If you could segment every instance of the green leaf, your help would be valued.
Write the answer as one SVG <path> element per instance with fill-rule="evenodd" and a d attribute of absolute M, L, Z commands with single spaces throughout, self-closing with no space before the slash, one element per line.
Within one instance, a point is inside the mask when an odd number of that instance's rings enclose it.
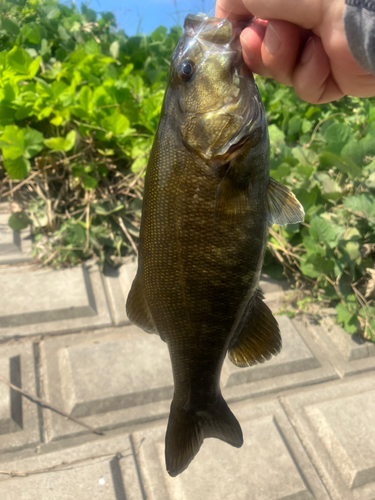
<path fill-rule="evenodd" d="M 3 126 L 12 124 L 14 121 L 16 110 L 12 108 L 5 106 L 1 106 L 0 104 L 0 125 Z"/>
<path fill-rule="evenodd" d="M 371 221 L 375 221 L 375 206 L 374 199 L 365 194 L 361 194 L 356 196 L 347 196 L 343 203 L 345 207 L 360 215 L 363 218 L 368 219 Z"/>
<path fill-rule="evenodd" d="M 340 303 L 336 306 L 337 318 L 339 323 L 342 324 L 347 332 L 352 334 L 357 331 L 359 325 L 358 320 L 356 316 L 353 311 L 348 309 L 348 306 Z"/>
<path fill-rule="evenodd" d="M 18 232 L 28 227 L 31 221 L 30 220 L 24 212 L 18 212 L 11 215 L 8 220 L 8 224 L 13 230 Z"/>
<path fill-rule="evenodd" d="M 277 181 L 282 183 L 285 179 L 291 172 L 291 170 L 292 170 L 290 165 L 286 163 L 282 163 L 278 165 L 276 170 L 271 170 L 270 172 L 270 176 Z"/>
<path fill-rule="evenodd" d="M 310 120 L 304 119 L 302 122 L 302 130 L 303 134 L 306 134 L 312 130 L 313 124 Z"/>
<path fill-rule="evenodd" d="M 322 196 L 326 199 L 335 201 L 341 199 L 343 196 L 342 190 L 340 186 L 334 178 L 324 173 L 318 173 L 318 177 L 321 183 L 321 188 Z"/>
<path fill-rule="evenodd" d="M 3 151 L 3 155 L 6 160 L 14 160 L 23 155 L 27 158 L 34 156 L 43 148 L 43 134 L 34 129 L 28 128 L 23 129 L 19 128 L 15 125 L 9 125 L 5 127 L 4 132 L 0 137 L 0 147 Z"/>
<path fill-rule="evenodd" d="M 360 178 L 363 174 L 362 169 L 355 164 L 350 158 L 341 158 L 334 154 L 330 152 L 325 151 L 320 154 L 320 160 L 324 160 L 326 165 L 330 165 L 337 168 L 340 171 L 346 174 L 352 178 Z"/>
<path fill-rule="evenodd" d="M 44 144 L 49 148 L 56 151 L 66 151 L 64 152 L 70 151 L 73 147 L 75 143 L 76 139 L 76 134 L 75 130 L 71 130 L 67 135 L 66 138 L 60 137 L 54 137 L 44 140 Z"/>
<path fill-rule="evenodd" d="M 319 196 L 320 192 L 319 187 L 317 186 L 312 187 L 314 188 L 306 189 L 293 189 L 293 192 L 306 211 L 311 207 L 316 205 L 316 202 Z"/>
<path fill-rule="evenodd" d="M 19 88 L 18 87 L 15 83 L 11 82 L 8 82 L 4 84 L 3 89 L 3 101 L 5 101 L 12 102 L 16 97 L 18 93 Z"/>
<path fill-rule="evenodd" d="M 133 163 L 131 167 L 131 171 L 134 173 L 138 173 L 140 171 L 147 165 L 148 159 L 144 157 L 138 157 Z"/>
<path fill-rule="evenodd" d="M 5 127 L 3 134 L 0 137 L 0 147 L 2 151 L 4 159 L 9 160 L 13 160 L 23 155 L 25 151 L 25 144 L 24 133 L 23 129 L 19 129 L 16 125 L 10 125 Z"/>
<path fill-rule="evenodd" d="M 361 258 L 360 246 L 358 242 L 350 241 L 348 241 L 345 245 L 345 250 L 351 262 L 355 262 L 357 259 Z"/>
<path fill-rule="evenodd" d="M 58 18 L 60 15 L 60 10 L 56 7 L 52 5 L 47 5 L 43 7 L 43 9 L 47 19 L 49 19 L 49 20 Z"/>
<path fill-rule="evenodd" d="M 365 157 L 375 155 L 375 143 L 374 138 L 371 134 L 367 134 L 364 138 L 357 142 L 358 141 L 353 140 L 344 146 L 341 152 L 342 158 L 348 158 L 354 162 L 358 166 L 363 165 Z"/>
<path fill-rule="evenodd" d="M 294 135 L 298 133 L 301 127 L 302 120 L 301 119 L 299 116 L 294 116 L 289 120 L 288 127 L 288 134 L 289 136 Z"/>
<path fill-rule="evenodd" d="M 29 71 L 30 66 L 33 61 L 30 55 L 23 49 L 16 46 L 8 52 L 7 57 L 7 61 L 10 67 L 18 74 L 27 75 Z"/>
<path fill-rule="evenodd" d="M 302 260 L 300 264 L 302 273 L 307 276 L 313 278 L 318 278 L 323 277 L 329 275 L 334 268 L 334 260 L 326 259 L 322 256 L 318 255 L 312 255 L 304 261 Z"/>
<path fill-rule="evenodd" d="M 41 27 L 34 23 L 27 23 L 29 24 L 24 24 L 21 29 L 21 39 L 27 40 L 31 43 L 37 45 L 40 43 L 42 38 L 41 33 Z"/>
<path fill-rule="evenodd" d="M 164 26 L 160 26 L 152 32 L 150 36 L 152 41 L 157 42 L 163 41 L 163 40 L 167 33 L 167 28 Z"/>
<path fill-rule="evenodd" d="M 84 189 L 90 191 L 96 188 L 98 184 L 97 180 L 93 177 L 89 175 L 83 175 L 81 179 L 81 184 Z"/>
<path fill-rule="evenodd" d="M 303 248 L 305 248 L 308 256 L 317 254 L 318 255 L 325 256 L 326 254 L 326 250 L 320 243 L 313 239 L 309 237 L 304 237 L 303 240 Z"/>
<path fill-rule="evenodd" d="M 317 161 L 318 157 L 318 155 L 312 150 L 308 149 L 304 149 L 300 146 L 299 146 L 292 148 L 292 153 L 293 157 L 297 159 L 302 166 L 308 166 L 312 165 Z"/>
<path fill-rule="evenodd" d="M 85 111 L 90 114 L 92 112 L 93 106 L 93 93 L 90 87 L 88 86 L 83 86 L 81 90 L 79 96 L 79 100 L 80 104 Z"/>
<path fill-rule="evenodd" d="M 30 169 L 30 162 L 22 156 L 15 159 L 11 159 L 5 160 L 4 158 L 4 165 L 5 169 L 8 173 L 11 179 L 24 179 L 27 175 Z"/>
<path fill-rule="evenodd" d="M 342 143 L 344 144 L 347 143 L 352 134 L 352 128 L 344 124 L 334 123 L 326 129 L 324 133 L 324 137 L 327 142 Z"/>
<path fill-rule="evenodd" d="M 347 241 L 355 241 L 360 240 L 362 236 L 360 232 L 357 228 L 351 227 L 345 231 L 344 238 Z"/>
<path fill-rule="evenodd" d="M 111 115 L 104 118 L 101 122 L 102 127 L 106 129 L 116 136 L 123 134 L 129 127 L 130 125 L 129 119 L 121 113 L 116 112 Z"/>
<path fill-rule="evenodd" d="M 311 220 L 310 224 L 309 231 L 311 235 L 315 240 L 320 241 L 327 245 L 330 248 L 334 248 L 336 247 L 340 237 L 344 231 L 344 229 L 323 218 L 318 215 Z"/>
<path fill-rule="evenodd" d="M 285 144 L 285 136 L 283 132 L 274 124 L 271 124 L 268 128 L 269 135 L 271 144 L 276 146 L 281 144 Z"/>
<path fill-rule="evenodd" d="M 40 152 L 43 148 L 43 134 L 37 130 L 30 128 L 26 128 L 28 129 L 23 129 L 24 133 L 24 139 L 25 147 L 24 154 L 25 158 L 31 158 Z"/>
<path fill-rule="evenodd" d="M 3 30 L 7 33 L 11 35 L 16 36 L 19 34 L 20 30 L 17 24 L 10 18 L 6 18 L 2 16 L 1 17 L 1 29 Z"/>

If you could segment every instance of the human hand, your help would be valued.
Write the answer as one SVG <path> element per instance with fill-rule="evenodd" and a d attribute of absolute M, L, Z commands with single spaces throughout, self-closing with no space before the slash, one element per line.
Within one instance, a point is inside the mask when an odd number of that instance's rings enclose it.
<path fill-rule="evenodd" d="M 368 97 L 375 95 L 375 76 L 359 66 L 351 54 L 345 34 L 343 15 L 345 4 L 343 0 L 217 0 L 216 9 L 216 16 L 233 20 L 251 19 L 252 15 L 257 18 L 253 24 L 242 31 L 241 40 L 245 64 L 254 72 L 267 77 L 272 77 L 284 85 L 293 86 L 298 96 L 305 101 L 316 104 L 328 102 L 338 99 L 345 95 Z"/>

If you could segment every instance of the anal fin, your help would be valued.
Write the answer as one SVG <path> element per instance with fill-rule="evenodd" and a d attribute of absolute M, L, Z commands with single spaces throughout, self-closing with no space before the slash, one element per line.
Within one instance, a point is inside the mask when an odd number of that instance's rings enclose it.
<path fill-rule="evenodd" d="M 158 334 L 158 333 L 147 304 L 141 284 L 141 282 L 138 275 L 137 275 L 134 280 L 130 291 L 128 297 L 126 304 L 126 311 L 129 319 L 132 323 L 141 328 L 148 333 L 153 333 Z"/>
<path fill-rule="evenodd" d="M 230 346 L 228 352 L 228 356 L 232 363 L 240 367 L 250 366 L 255 364 L 264 362 L 280 352 L 282 344 L 279 327 L 277 322 L 268 306 L 263 301 L 263 295 L 261 291 L 257 290 L 249 305 L 250 306 L 243 321 L 239 325 L 240 329 L 239 333 Z"/>

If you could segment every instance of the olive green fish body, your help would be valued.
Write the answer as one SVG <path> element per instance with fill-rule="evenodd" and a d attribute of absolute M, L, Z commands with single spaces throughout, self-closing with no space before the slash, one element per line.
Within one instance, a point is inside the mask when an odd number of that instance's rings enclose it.
<path fill-rule="evenodd" d="M 172 365 L 175 388 L 166 438 L 167 471 L 174 477 L 185 469 L 198 451 L 205 437 L 217 437 L 237 447 L 243 445 L 241 428 L 222 397 L 220 389 L 220 374 L 225 355 L 229 351 L 231 361 L 241 367 L 264 361 L 280 350 L 281 341 L 277 324 L 257 289 L 266 245 L 268 225 L 275 219 L 301 220 L 301 207 L 290 192 L 269 179 L 268 162 L 269 149 L 266 119 L 261 100 L 251 74 L 239 72 L 241 65 L 240 52 L 229 21 L 188 15 L 185 25 L 185 35 L 175 51 L 168 88 L 146 175 L 140 238 L 138 270 L 127 303 L 128 318 L 148 332 L 158 334 L 168 345 Z M 284 214 L 288 206 L 292 214 Z"/>

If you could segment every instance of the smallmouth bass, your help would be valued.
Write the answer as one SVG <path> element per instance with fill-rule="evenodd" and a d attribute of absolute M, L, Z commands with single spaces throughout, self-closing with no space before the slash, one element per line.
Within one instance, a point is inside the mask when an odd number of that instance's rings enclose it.
<path fill-rule="evenodd" d="M 220 376 L 225 354 L 236 366 L 248 366 L 265 361 L 280 351 L 281 343 L 279 328 L 258 287 L 267 239 L 268 225 L 302 222 L 304 215 L 303 208 L 289 190 L 269 177 L 269 143 L 265 111 L 251 72 L 243 64 L 239 36 L 242 26 L 233 26 L 229 20 L 212 18 L 200 14 L 186 16 L 183 34 L 173 54 L 168 85 L 165 95 L 158 128 L 146 172 L 137 272 L 127 302 L 128 318 L 147 332 L 158 334 L 168 345 L 172 366 L 175 388 L 166 435 L 165 455 L 167 471 L 173 477 L 184 471 L 197 453 L 205 438 L 215 437 L 239 448 L 243 442 L 241 427 L 221 395 Z"/>

